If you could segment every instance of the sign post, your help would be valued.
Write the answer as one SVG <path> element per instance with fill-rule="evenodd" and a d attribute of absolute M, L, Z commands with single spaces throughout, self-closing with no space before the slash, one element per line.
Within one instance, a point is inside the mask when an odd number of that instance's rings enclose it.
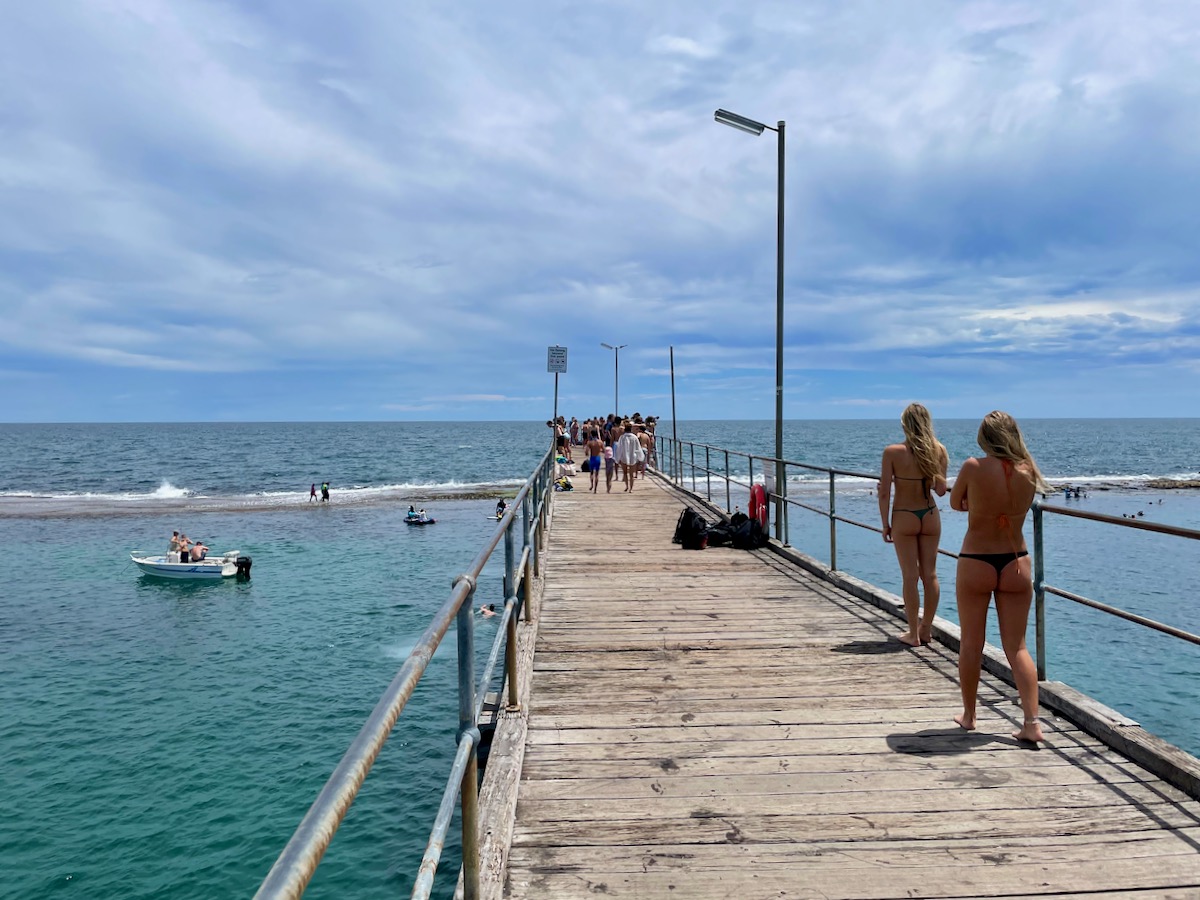
<path fill-rule="evenodd" d="M 555 374 L 553 423 L 555 436 L 557 435 L 558 405 L 558 378 L 560 373 L 567 373 L 567 348 L 556 345 L 548 347 L 547 358 L 547 371 Z"/>

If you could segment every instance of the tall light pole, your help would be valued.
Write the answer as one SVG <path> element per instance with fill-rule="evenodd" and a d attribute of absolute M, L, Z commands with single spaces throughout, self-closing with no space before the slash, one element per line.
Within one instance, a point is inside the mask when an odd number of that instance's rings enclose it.
<path fill-rule="evenodd" d="M 615 346 L 607 343 L 601 342 L 602 347 L 614 351 L 614 407 L 613 412 L 614 416 L 619 416 L 619 351 L 629 345 L 619 345 Z"/>
<path fill-rule="evenodd" d="M 777 132 L 778 142 L 776 300 L 776 393 L 775 416 L 776 522 L 776 539 L 784 543 L 784 522 L 786 495 L 786 480 L 783 468 L 783 427 L 784 271 L 784 198 L 785 176 L 785 122 L 780 120 L 775 128 L 719 108 L 713 116 L 717 122 L 757 136 L 765 130 Z"/>

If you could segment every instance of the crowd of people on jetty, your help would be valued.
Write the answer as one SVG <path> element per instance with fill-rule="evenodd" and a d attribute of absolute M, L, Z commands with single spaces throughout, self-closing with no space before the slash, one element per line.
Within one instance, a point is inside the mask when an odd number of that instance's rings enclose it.
<path fill-rule="evenodd" d="M 610 493 L 619 468 L 623 492 L 633 492 L 636 479 L 644 475 L 647 465 L 655 465 L 655 436 L 656 418 L 635 413 L 626 417 L 613 414 L 586 419 L 582 423 L 574 416 L 568 424 L 564 416 L 547 422 L 547 427 L 554 429 L 556 450 L 562 462 L 574 466 L 573 448 L 581 448 L 580 470 L 589 475 L 589 491 L 598 494 L 601 470 L 604 474 L 606 491 Z"/>
<path fill-rule="evenodd" d="M 1033 594 L 1030 560 L 1023 533 L 1023 524 L 1036 496 L 1053 492 L 1042 476 L 1012 415 L 996 410 L 984 417 L 976 437 L 983 456 L 964 461 L 950 490 L 947 481 L 949 459 L 945 446 L 937 440 L 930 412 L 920 403 L 911 403 L 900 416 L 905 441 L 884 448 L 878 497 L 883 541 L 893 544 L 900 567 L 907 628 L 897 639 L 914 648 L 930 642 L 940 596 L 936 567 L 942 520 L 935 498 L 950 493 L 949 507 L 968 514 L 968 522 L 957 565 L 956 590 L 961 636 L 958 664 L 963 710 L 953 718 L 961 728 L 974 731 L 988 607 L 995 597 L 1001 642 L 1016 682 L 1023 714 L 1023 724 L 1012 736 L 1020 741 L 1043 741 L 1038 715 L 1038 684 L 1036 667 L 1024 641 Z"/>

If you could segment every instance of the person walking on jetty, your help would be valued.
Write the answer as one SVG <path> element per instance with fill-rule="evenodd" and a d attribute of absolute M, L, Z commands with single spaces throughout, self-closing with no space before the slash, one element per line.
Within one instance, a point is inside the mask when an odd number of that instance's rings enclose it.
<path fill-rule="evenodd" d="M 931 641 L 933 621 L 940 601 L 940 588 L 936 571 L 938 546 L 941 533 L 940 513 L 932 495 L 944 496 L 947 489 L 948 454 L 945 447 L 937 440 L 929 411 L 920 403 L 911 403 L 903 412 L 900 419 L 905 437 L 905 442 L 886 446 L 882 458 L 878 502 L 884 542 L 893 544 L 902 574 L 902 594 L 908 628 L 898 638 L 902 643 L 915 647 Z M 918 580 L 924 589 L 924 610 L 922 615 Z M 893 484 L 895 488 L 895 502 L 888 517 Z"/>
<path fill-rule="evenodd" d="M 617 462 L 621 467 L 626 492 L 632 492 L 634 488 L 634 480 L 636 468 L 644 457 L 640 443 L 629 422 L 625 420 L 622 424 L 622 433 L 614 448 L 614 456 Z"/>
<path fill-rule="evenodd" d="M 1028 449 L 1016 421 L 1006 412 L 994 411 L 983 418 L 976 440 L 986 456 L 965 460 L 951 492 L 950 507 L 968 513 L 968 524 L 959 557 L 956 588 L 961 634 L 959 673 L 964 712 L 953 718 L 964 730 L 976 729 L 976 703 L 985 637 L 987 609 L 994 594 L 1001 641 L 1016 682 L 1023 713 L 1023 725 L 1011 735 L 1018 740 L 1036 742 L 1044 740 L 1038 717 L 1038 684 L 1036 667 L 1026 646 L 1025 638 L 1032 593 L 1030 561 L 1021 529 L 1036 494 L 1050 491 Z"/>
<path fill-rule="evenodd" d="M 615 461 L 611 437 L 606 434 L 604 441 L 604 451 L 606 487 L 606 493 L 611 491 L 616 466 Z"/>
<path fill-rule="evenodd" d="M 637 468 L 638 474 L 645 476 L 647 461 L 650 455 L 652 447 L 652 442 L 651 438 L 647 432 L 645 424 L 640 424 L 635 426 L 635 432 L 642 450 L 642 457 Z"/>
<path fill-rule="evenodd" d="M 592 492 L 597 494 L 598 490 L 601 462 L 604 452 L 604 444 L 600 439 L 598 430 L 594 430 L 590 433 L 586 448 L 586 454 L 589 462 L 590 486 Z"/>

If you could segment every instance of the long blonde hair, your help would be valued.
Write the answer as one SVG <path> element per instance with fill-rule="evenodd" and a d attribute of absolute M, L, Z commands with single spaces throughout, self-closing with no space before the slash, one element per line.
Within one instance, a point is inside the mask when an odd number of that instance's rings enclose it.
<path fill-rule="evenodd" d="M 1020 462 L 1027 462 L 1031 470 L 1035 491 L 1046 495 L 1051 490 L 1031 455 L 1025 443 L 1019 427 L 1014 418 L 1006 412 L 996 410 L 987 414 L 983 419 L 978 432 L 977 441 L 981 449 L 992 456 L 1015 463 Z"/>
<path fill-rule="evenodd" d="M 906 442 L 912 453 L 923 478 L 928 479 L 931 484 L 937 478 L 943 476 L 943 460 L 947 459 L 947 450 L 936 438 L 930 413 L 922 404 L 914 402 L 904 409 L 900 419 L 906 438 Z"/>

